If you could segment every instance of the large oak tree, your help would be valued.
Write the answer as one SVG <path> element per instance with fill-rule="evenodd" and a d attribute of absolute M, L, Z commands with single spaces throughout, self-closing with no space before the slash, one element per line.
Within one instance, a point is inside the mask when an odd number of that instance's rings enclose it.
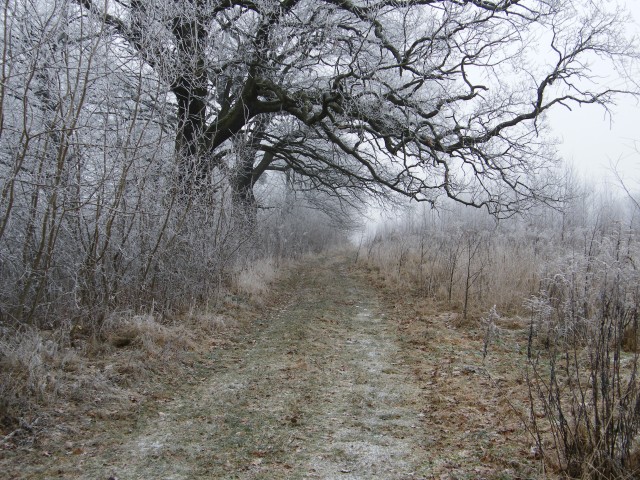
<path fill-rule="evenodd" d="M 179 187 L 187 196 L 198 190 L 212 171 L 223 171 L 231 181 L 237 202 L 254 205 L 253 185 L 268 171 L 289 172 L 302 188 L 320 189 L 339 196 L 398 192 L 417 200 L 434 202 L 442 194 L 466 204 L 486 207 L 495 214 L 506 215 L 552 194 L 546 171 L 554 158 L 539 130 L 546 110 L 586 103 L 608 105 L 619 90 L 592 82 L 590 64 L 602 58 L 613 64 L 634 57 L 632 47 L 620 33 L 623 23 L 619 12 L 608 13 L 597 3 L 562 0 L 276 0 L 75 0 L 95 22 L 103 22 L 138 60 L 144 62 L 175 96 L 175 129 Z"/>

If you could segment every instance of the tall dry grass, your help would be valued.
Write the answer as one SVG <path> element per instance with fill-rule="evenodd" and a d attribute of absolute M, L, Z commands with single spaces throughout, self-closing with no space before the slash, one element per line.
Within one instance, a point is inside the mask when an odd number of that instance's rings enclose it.
<path fill-rule="evenodd" d="M 545 459 L 547 466 L 573 478 L 606 479 L 637 478 L 640 473 L 640 394 L 638 372 L 640 356 L 640 235 L 639 212 L 623 200 L 613 201 L 610 197 L 586 199 L 584 195 L 576 198 L 564 212 L 540 211 L 534 215 L 498 223 L 485 216 L 457 209 L 437 214 L 427 210 L 418 210 L 380 228 L 361 247 L 359 259 L 373 273 L 376 282 L 401 298 L 411 295 L 431 299 L 437 308 L 458 310 L 464 319 L 517 316 L 516 326 L 528 324 L 526 342 L 518 349 L 527 354 L 523 359 L 523 398 L 529 398 L 529 411 L 523 415 L 525 428 L 532 434 L 536 452 Z M 491 333 L 488 327 L 483 356 L 487 354 Z"/>
<path fill-rule="evenodd" d="M 547 264 L 555 253 L 554 239 L 548 232 L 536 231 L 536 225 L 526 223 L 510 224 L 496 224 L 491 218 L 463 218 L 471 215 L 467 212 L 442 212 L 438 215 L 428 211 L 421 211 L 379 229 L 366 241 L 361 250 L 360 261 L 378 272 L 378 281 L 390 289 L 402 294 L 407 293 L 431 299 L 447 308 L 461 312 L 466 317 L 478 317 L 495 305 L 501 313 L 516 313 L 521 310 L 523 298 L 536 292 L 541 278 L 541 265 Z"/>

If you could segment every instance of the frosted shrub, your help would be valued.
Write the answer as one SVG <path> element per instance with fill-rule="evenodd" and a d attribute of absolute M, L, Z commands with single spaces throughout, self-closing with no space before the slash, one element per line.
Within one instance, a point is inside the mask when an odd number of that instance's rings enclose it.
<path fill-rule="evenodd" d="M 531 313 L 531 334 L 529 338 L 528 379 L 531 402 L 531 424 L 537 435 L 538 447 L 549 459 L 552 455 L 565 473 L 575 477 L 606 478 L 631 478 L 640 472 L 636 463 L 637 435 L 640 430 L 640 392 L 638 388 L 638 351 L 627 352 L 627 344 L 636 345 L 640 307 L 640 280 L 636 266 L 640 258 L 635 238 L 619 231 L 600 237 L 583 255 L 573 254 L 559 266 L 560 271 L 544 280 L 540 294 L 530 299 L 526 304 Z M 546 421 L 553 437 L 552 446 L 545 450 L 544 432 Z M 536 411 L 544 412 L 545 421 L 537 420 Z M 544 342 L 532 342 L 536 336 L 544 337 Z"/>

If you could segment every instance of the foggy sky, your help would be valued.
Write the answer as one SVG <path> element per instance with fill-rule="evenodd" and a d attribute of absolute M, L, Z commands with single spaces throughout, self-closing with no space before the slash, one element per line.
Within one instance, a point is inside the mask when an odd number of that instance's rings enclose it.
<path fill-rule="evenodd" d="M 629 181 L 640 182 L 640 104 L 638 99 L 627 96 L 618 98 L 617 105 L 612 108 L 612 116 L 608 115 L 603 108 L 595 106 L 586 106 L 579 108 L 574 108 L 572 112 L 562 108 L 556 109 L 548 115 L 555 137 L 563 142 L 558 146 L 563 159 L 575 166 L 575 170 L 589 182 L 599 183 L 611 178 L 611 162 L 618 163 L 620 170 Z M 640 34 L 640 0 L 627 0 L 622 2 L 634 19 L 635 35 Z M 611 72 L 602 72 L 603 75 L 613 76 Z M 614 77 L 610 81 L 617 83 Z"/>

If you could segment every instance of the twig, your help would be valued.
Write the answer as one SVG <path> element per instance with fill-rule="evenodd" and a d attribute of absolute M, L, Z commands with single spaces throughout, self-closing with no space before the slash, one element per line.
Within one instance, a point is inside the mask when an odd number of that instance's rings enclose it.
<path fill-rule="evenodd" d="M 27 423 L 24 418 L 20 418 L 20 427 L 16 429 L 7 435 L 3 437 L 0 442 L 0 446 L 5 444 L 20 431 L 24 430 L 32 433 L 34 428 L 39 420 L 41 418 L 37 417 L 31 424 Z"/>

